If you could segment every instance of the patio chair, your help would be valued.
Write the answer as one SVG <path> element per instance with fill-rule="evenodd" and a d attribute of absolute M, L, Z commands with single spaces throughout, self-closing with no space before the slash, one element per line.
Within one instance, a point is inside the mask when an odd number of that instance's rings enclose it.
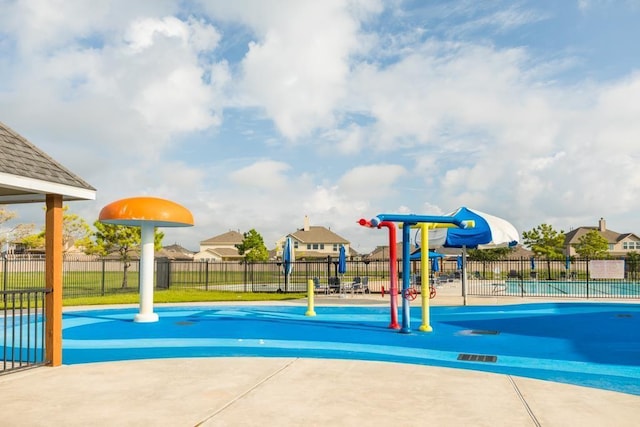
<path fill-rule="evenodd" d="M 329 286 L 320 284 L 320 279 L 317 277 L 313 277 L 314 291 L 314 293 L 319 293 L 328 294 L 330 289 L 329 290 Z"/>
<path fill-rule="evenodd" d="M 510 270 L 510 271 L 507 276 L 507 278 L 514 279 L 520 279 L 523 277 L 516 271 L 518 270 Z"/>
<path fill-rule="evenodd" d="M 354 282 L 352 285 L 352 289 L 354 293 L 370 293 L 369 287 L 368 284 L 368 277 L 363 277 L 361 280 L 359 277 L 355 277 L 357 278 L 354 278 Z M 356 283 L 355 279 L 359 279 Z"/>
<path fill-rule="evenodd" d="M 353 278 L 353 281 L 343 283 L 340 289 L 341 293 L 347 293 L 349 292 L 354 293 L 356 285 L 360 284 L 361 280 L 362 279 L 358 276 L 357 276 Z"/>
<path fill-rule="evenodd" d="M 341 285 L 340 278 L 338 277 L 329 277 L 328 282 L 329 293 L 339 293 L 341 290 Z"/>

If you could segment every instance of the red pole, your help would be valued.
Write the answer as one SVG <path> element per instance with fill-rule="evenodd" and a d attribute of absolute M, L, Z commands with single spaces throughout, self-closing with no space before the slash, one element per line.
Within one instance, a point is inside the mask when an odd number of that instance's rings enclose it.
<path fill-rule="evenodd" d="M 394 223 L 389 221 L 382 221 L 376 228 L 386 227 L 388 228 L 390 255 L 390 304 L 391 320 L 388 328 L 396 329 L 400 329 L 400 326 L 398 322 L 397 311 L 397 297 L 398 293 L 397 282 L 397 255 L 396 232 L 396 228 Z M 365 219 L 360 219 L 358 222 L 361 226 L 372 227 L 371 222 Z M 382 294 L 384 297 L 384 287 L 382 287 Z"/>
<path fill-rule="evenodd" d="M 389 231 L 390 263 L 389 269 L 390 271 L 390 302 L 391 320 L 388 328 L 396 329 L 400 329 L 400 326 L 398 322 L 397 311 L 397 297 L 398 293 L 397 280 L 397 254 L 396 231 L 396 227 L 393 222 L 383 221 L 378 226 L 378 228 L 387 227 Z"/>

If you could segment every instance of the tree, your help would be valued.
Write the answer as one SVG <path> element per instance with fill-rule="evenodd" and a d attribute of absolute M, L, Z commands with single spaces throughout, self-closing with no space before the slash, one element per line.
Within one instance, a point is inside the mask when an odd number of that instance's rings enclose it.
<path fill-rule="evenodd" d="M 0 233 L 0 248 L 4 248 L 6 244 L 16 242 L 21 242 L 24 237 L 32 233 L 35 226 L 34 224 L 19 224 L 12 228 L 1 232 Z M 3 207 L 0 207 L 0 228 L 5 223 L 17 217 L 15 212 L 8 210 Z"/>
<path fill-rule="evenodd" d="M 76 214 L 68 213 L 68 206 L 63 206 L 63 227 L 62 236 L 63 250 L 66 252 L 69 248 L 75 244 L 77 248 L 83 248 L 87 241 L 91 233 L 91 230 L 89 226 L 83 218 Z"/>
<path fill-rule="evenodd" d="M 124 274 L 123 275 L 122 288 L 127 288 L 128 284 L 127 277 L 128 270 L 131 264 L 131 256 L 134 251 L 139 249 L 141 241 L 141 228 L 108 224 L 97 221 L 93 224 L 96 230 L 93 234 L 95 241 L 88 239 L 84 242 L 87 253 L 97 254 L 103 256 L 116 252 L 123 263 Z M 162 240 L 165 234 L 156 230 L 154 233 L 154 246 L 157 251 L 162 247 Z"/>
<path fill-rule="evenodd" d="M 468 252 L 469 259 L 477 261 L 495 261 L 503 259 L 507 257 L 509 253 L 513 252 L 516 249 L 507 247 L 497 247 L 499 248 L 483 249 L 469 249 Z"/>
<path fill-rule="evenodd" d="M 91 230 L 89 226 L 83 218 L 76 214 L 68 213 L 68 205 L 63 206 L 63 217 L 62 238 L 63 252 L 67 252 L 70 247 L 74 245 L 79 248 L 84 249 L 90 239 Z M 19 240 L 27 247 L 33 249 L 45 246 L 46 227 L 43 227 L 42 232 L 35 234 L 26 235 Z"/>
<path fill-rule="evenodd" d="M 631 279 L 636 279 L 638 271 L 640 267 L 640 253 L 633 251 L 626 253 L 626 259 L 627 269 L 629 273 Z"/>
<path fill-rule="evenodd" d="M 581 257 L 593 259 L 606 258 L 608 251 L 608 242 L 597 230 L 592 230 L 578 238 L 578 243 L 573 245 L 576 251 Z"/>
<path fill-rule="evenodd" d="M 36 233 L 29 232 L 18 240 L 16 241 L 22 244 L 28 249 L 34 249 L 41 248 L 45 246 L 45 236 L 44 232 Z M 31 230 L 33 231 L 34 226 Z"/>
<path fill-rule="evenodd" d="M 523 232 L 523 238 L 524 244 L 532 250 L 536 256 L 541 256 L 545 257 L 547 261 L 548 279 L 551 280 L 551 259 L 561 259 L 564 257 L 563 253 L 565 238 L 564 232 L 554 230 L 552 226 L 547 224 L 542 224 L 532 230 Z"/>
<path fill-rule="evenodd" d="M 248 232 L 243 233 L 243 240 L 241 244 L 236 245 L 239 254 L 245 256 L 245 261 L 248 262 L 264 261 L 268 260 L 268 251 L 265 245 L 262 236 L 254 229 L 252 229 Z"/>

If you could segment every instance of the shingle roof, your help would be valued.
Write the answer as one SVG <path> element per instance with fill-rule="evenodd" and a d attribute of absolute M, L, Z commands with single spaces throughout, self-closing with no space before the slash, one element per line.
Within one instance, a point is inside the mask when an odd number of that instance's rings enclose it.
<path fill-rule="evenodd" d="M 298 230 L 290 235 L 302 243 L 310 244 L 315 243 L 324 243 L 348 244 L 349 241 L 334 233 L 325 227 L 319 226 L 311 226 L 308 231 Z"/>
<path fill-rule="evenodd" d="M 242 234 L 237 231 L 230 231 L 225 233 L 215 236 L 200 242 L 201 245 L 208 245 L 215 244 L 219 245 L 224 244 L 230 245 L 241 244 L 244 238 Z"/>
<path fill-rule="evenodd" d="M 95 198 L 95 188 L 57 162 L 45 153 L 0 121 L 0 173 L 27 180 L 13 180 L 0 183 L 3 189 L 0 193 L 7 200 L 0 200 L 4 203 L 12 203 L 11 196 L 16 196 L 19 201 L 41 201 L 39 200 L 22 200 L 17 196 L 34 195 L 42 195 L 55 192 L 50 189 L 51 182 L 65 187 L 56 187 L 67 200 Z M 73 189 L 89 190 L 79 193 L 71 190 Z"/>
<path fill-rule="evenodd" d="M 565 234 L 565 245 L 573 244 L 579 242 L 580 237 L 587 234 L 591 231 L 596 231 L 610 243 L 615 243 L 619 241 L 623 238 L 629 234 L 623 234 L 610 230 L 600 231 L 599 227 L 587 226 L 582 226 L 584 227 L 579 227 Z"/>

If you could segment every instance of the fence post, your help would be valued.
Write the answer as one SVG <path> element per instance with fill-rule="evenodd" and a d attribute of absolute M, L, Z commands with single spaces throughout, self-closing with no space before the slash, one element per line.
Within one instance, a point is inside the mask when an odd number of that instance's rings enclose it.
<path fill-rule="evenodd" d="M 247 264 L 246 262 L 242 262 L 244 266 L 243 282 L 244 282 L 243 284 L 246 290 L 246 286 L 248 273 L 247 268 L 248 270 Z"/>
<path fill-rule="evenodd" d="M 206 260 L 205 261 L 205 265 L 206 269 L 205 274 L 205 290 L 209 291 L 208 290 L 208 286 L 209 272 L 209 263 L 208 259 Z"/>
<path fill-rule="evenodd" d="M 105 294 L 105 260 L 104 258 L 100 261 L 102 261 L 101 272 L 101 296 L 104 296 Z"/>
<path fill-rule="evenodd" d="M 8 270 L 8 260 L 6 256 L 5 256 L 3 260 L 3 268 L 4 266 L 3 275 L 3 290 L 5 291 L 7 290 Z"/>
<path fill-rule="evenodd" d="M 589 275 L 590 277 L 589 268 L 589 260 L 587 257 L 586 262 L 586 297 L 588 300 L 589 296 Z"/>

